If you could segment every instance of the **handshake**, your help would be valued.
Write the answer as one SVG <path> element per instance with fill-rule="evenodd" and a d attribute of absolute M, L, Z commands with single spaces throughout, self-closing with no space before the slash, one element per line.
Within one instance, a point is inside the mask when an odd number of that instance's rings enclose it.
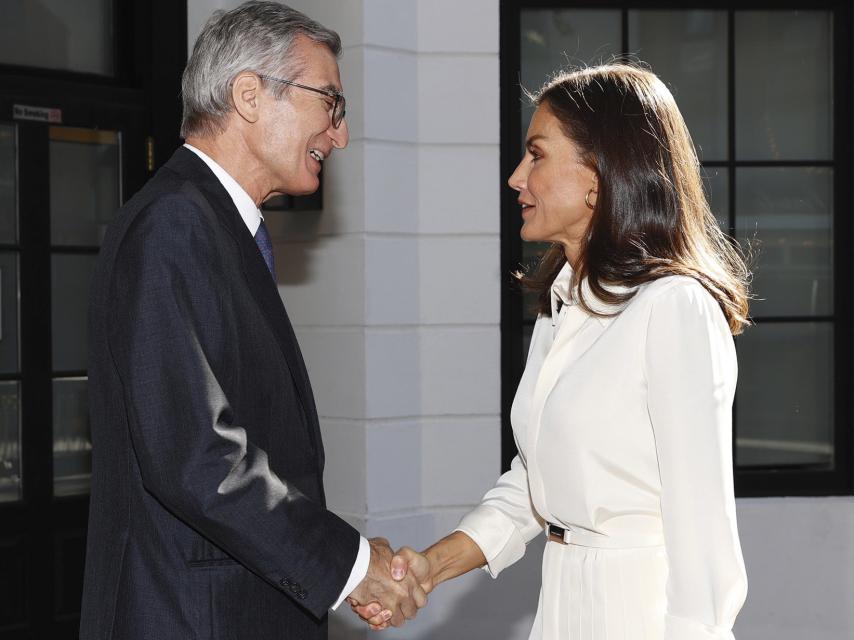
<path fill-rule="evenodd" d="M 374 630 L 386 629 L 389 625 L 397 627 L 403 626 L 406 620 L 414 618 L 419 610 L 427 604 L 428 596 L 436 584 L 431 569 L 431 563 L 427 556 L 405 546 L 395 553 L 384 538 L 374 538 L 369 540 L 371 552 L 367 575 L 347 599 L 353 610 Z"/>

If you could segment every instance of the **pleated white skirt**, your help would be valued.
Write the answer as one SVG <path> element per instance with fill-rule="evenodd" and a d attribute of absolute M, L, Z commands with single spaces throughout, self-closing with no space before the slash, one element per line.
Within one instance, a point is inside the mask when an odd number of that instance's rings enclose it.
<path fill-rule="evenodd" d="M 667 561 L 664 546 L 621 549 L 606 549 L 548 542 L 546 546 L 543 561 L 543 580 L 537 614 L 529 640 L 663 640 L 666 606 Z"/>

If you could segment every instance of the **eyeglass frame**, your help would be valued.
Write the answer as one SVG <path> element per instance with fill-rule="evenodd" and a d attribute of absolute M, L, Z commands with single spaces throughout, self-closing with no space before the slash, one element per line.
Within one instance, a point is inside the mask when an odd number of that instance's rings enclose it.
<path fill-rule="evenodd" d="M 334 99 L 331 117 L 333 128 L 338 129 L 346 116 L 346 100 L 343 94 L 337 91 L 322 89 L 305 85 L 292 81 L 278 78 L 264 74 L 257 74 L 262 78 L 298 88 L 314 92 Z M 339 104 L 341 105 L 340 116 L 336 119 L 336 114 Z"/>

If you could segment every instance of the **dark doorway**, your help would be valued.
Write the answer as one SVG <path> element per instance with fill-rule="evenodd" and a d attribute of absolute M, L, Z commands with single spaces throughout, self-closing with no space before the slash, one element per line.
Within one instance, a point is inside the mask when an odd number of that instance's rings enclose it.
<path fill-rule="evenodd" d="M 88 428 L 86 315 L 89 280 L 105 229 L 118 207 L 136 191 L 179 143 L 180 79 L 187 53 L 187 9 L 185 0 L 82 0 L 73 4 L 59 0 L 11 0 L 4 8 L 0 53 L 0 377 L 0 638 L 77 638 L 86 536 L 91 441 Z"/>

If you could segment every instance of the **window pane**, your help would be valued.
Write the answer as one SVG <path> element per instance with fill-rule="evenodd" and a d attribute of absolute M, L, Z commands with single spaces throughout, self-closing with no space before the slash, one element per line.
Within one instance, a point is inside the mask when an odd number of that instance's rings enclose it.
<path fill-rule="evenodd" d="M 685 119 L 702 160 L 727 160 L 727 106 L 728 94 L 727 71 L 727 13 L 723 11 L 682 10 L 672 11 L 634 10 L 629 12 L 629 51 L 641 60 L 650 64 L 651 68 L 670 88 Z"/>
<path fill-rule="evenodd" d="M 825 168 L 744 168 L 737 171 L 736 218 L 738 239 L 742 242 L 753 241 L 755 252 L 753 289 L 759 299 L 752 301 L 752 316 L 825 315 L 833 313 L 832 227 L 832 170 Z"/>
<path fill-rule="evenodd" d="M 54 468 L 54 495 L 61 496 L 84 494 L 89 492 L 91 469 L 91 439 L 89 421 L 87 379 L 83 378 L 58 379 L 53 381 L 53 446 Z"/>
<path fill-rule="evenodd" d="M 728 233 L 729 227 L 729 178 L 728 169 L 721 167 L 709 167 L 702 170 L 703 184 L 710 207 L 722 230 Z"/>
<path fill-rule="evenodd" d="M 112 0 L 2 0 L 3 19 L 0 23 L 0 64 L 26 66 L 109 75 L 114 74 L 113 51 L 113 27 Z"/>
<path fill-rule="evenodd" d="M 93 255 L 53 255 L 52 260 L 52 327 L 53 367 L 55 371 L 76 371 L 86 369 L 87 363 L 87 332 L 86 327 L 88 294 L 90 282 L 97 256 Z"/>
<path fill-rule="evenodd" d="M 17 239 L 17 210 L 16 131 L 14 126 L 8 125 L 0 125 L 0 243 L 15 243 Z"/>
<path fill-rule="evenodd" d="M 751 327 L 737 339 L 740 371 L 736 404 L 737 436 L 737 462 L 738 466 L 804 464 L 828 466 L 833 465 L 833 406 L 834 402 L 833 347 L 833 329 L 830 323 L 773 323 Z"/>
<path fill-rule="evenodd" d="M 736 70 L 736 155 L 738 160 L 812 160 L 832 158 L 832 80 L 833 74 L 832 13 L 825 11 L 737 11 L 735 21 Z"/>
<path fill-rule="evenodd" d="M 19 311 L 18 252 L 2 251 L 0 255 L 0 373 L 17 373 L 19 369 L 18 327 Z"/>
<path fill-rule="evenodd" d="M 611 56 L 621 53 L 621 12 L 617 10 L 539 10 L 522 10 L 520 20 L 521 34 L 520 51 L 521 55 L 520 80 L 523 87 L 533 91 L 539 89 L 555 71 L 568 66 L 580 66 L 608 60 Z M 522 106 L 522 136 L 526 133 L 533 111 L 530 107 Z"/>
<path fill-rule="evenodd" d="M 53 245 L 100 245 L 107 226 L 120 204 L 120 155 L 119 136 L 116 132 L 64 127 L 50 127 L 50 174 L 51 240 Z"/>
<path fill-rule="evenodd" d="M 19 404 L 19 383 L 14 381 L 0 382 L 0 503 L 4 502 L 20 500 L 22 496 L 20 437 Z"/>

